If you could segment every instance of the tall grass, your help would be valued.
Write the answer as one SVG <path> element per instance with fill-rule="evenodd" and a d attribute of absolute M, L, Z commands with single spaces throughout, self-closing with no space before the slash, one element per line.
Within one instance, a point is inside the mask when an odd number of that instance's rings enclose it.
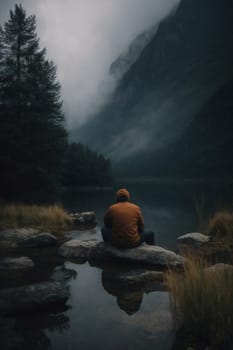
<path fill-rule="evenodd" d="M 44 206 L 36 205 L 12 204 L 0 204 L 0 229 L 9 228 L 30 227 L 34 228 L 38 228 L 42 230 L 48 230 L 55 233 L 59 233 L 64 230 L 68 229 L 71 224 L 71 218 L 61 205 L 56 205 Z"/>
<path fill-rule="evenodd" d="M 207 231 L 211 236 L 222 239 L 222 238 L 226 239 L 230 241 L 233 241 L 233 213 L 229 211 L 219 211 L 214 214 L 209 220 L 209 221 L 207 225 Z"/>
<path fill-rule="evenodd" d="M 206 269 L 206 263 L 199 257 L 192 257 L 188 256 L 184 274 L 180 275 L 169 272 L 167 275 L 167 281 L 171 294 L 171 304 L 174 317 L 177 327 L 182 329 L 186 333 L 193 336 L 197 339 L 201 339 L 206 340 L 209 344 L 217 349 L 232 349 L 233 339 L 233 271 L 228 269 L 211 272 Z"/>

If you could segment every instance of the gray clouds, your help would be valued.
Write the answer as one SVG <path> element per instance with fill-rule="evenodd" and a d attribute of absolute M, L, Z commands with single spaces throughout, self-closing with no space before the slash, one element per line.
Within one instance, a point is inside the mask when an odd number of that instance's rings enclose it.
<path fill-rule="evenodd" d="M 27 13 L 36 15 L 38 27 L 38 34 L 41 40 L 41 47 L 47 47 L 48 57 L 54 60 L 58 68 L 58 78 L 62 85 L 62 94 L 64 102 L 64 110 L 69 126 L 80 124 L 103 104 L 114 87 L 114 80 L 109 74 L 109 68 L 111 64 L 128 46 L 137 35 L 166 16 L 180 0 L 59 0 L 20 0 Z M 9 18 L 9 9 L 13 9 L 15 1 L 7 0 L 0 0 L 0 19 L 2 24 Z"/>

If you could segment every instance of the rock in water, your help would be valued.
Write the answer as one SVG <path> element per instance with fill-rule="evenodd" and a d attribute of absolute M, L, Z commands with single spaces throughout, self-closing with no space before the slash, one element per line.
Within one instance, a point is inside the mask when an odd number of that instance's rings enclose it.
<path fill-rule="evenodd" d="M 88 254 L 91 248 L 95 247 L 98 241 L 94 240 L 80 240 L 74 239 L 64 243 L 60 248 L 58 253 L 64 257 L 70 258 L 85 259 L 85 261 L 88 257 Z"/>
<path fill-rule="evenodd" d="M 112 245 L 102 242 L 98 242 L 95 240 L 71 240 L 62 245 L 59 250 L 60 255 L 69 258 L 78 258 L 90 260 L 103 261 L 110 261 L 114 259 L 122 260 L 140 264 L 151 265 L 161 268 L 170 268 L 183 267 L 184 259 L 180 256 L 171 251 L 165 249 L 160 247 L 144 244 L 138 247 L 130 249 L 121 250 L 112 246 Z"/>
<path fill-rule="evenodd" d="M 45 232 L 41 233 L 38 233 L 40 234 L 22 240 L 17 243 L 18 246 L 28 248 L 35 248 L 53 246 L 57 244 L 57 238 L 53 235 L 49 233 Z"/>
<path fill-rule="evenodd" d="M 85 223 L 91 224 L 95 224 L 96 223 L 96 219 L 95 212 L 82 212 L 81 215 Z"/>
<path fill-rule="evenodd" d="M 209 242 L 210 237 L 207 235 L 202 234 L 202 233 L 195 232 L 193 233 L 188 233 L 177 238 L 177 242 L 180 244 L 187 245 L 191 247 L 198 247 L 205 244 Z"/>
<path fill-rule="evenodd" d="M 82 212 L 80 213 L 71 213 L 70 216 L 73 221 L 73 224 L 80 225 L 96 225 L 96 217 L 95 212 Z"/>
<path fill-rule="evenodd" d="M 64 284 L 57 282 L 45 282 L 25 286 L 0 290 L 0 314 L 5 315 L 15 314 L 20 313 L 32 311 L 46 308 L 56 304 L 65 303 L 69 296 L 69 291 L 68 287 L 65 287 Z"/>
<path fill-rule="evenodd" d="M 109 260 L 114 259 L 126 261 L 136 263 L 155 266 L 163 269 L 170 268 L 179 268 L 183 267 L 184 259 L 180 256 L 171 251 L 170 251 L 158 246 L 143 244 L 138 247 L 130 249 L 121 250 L 103 242 L 100 242 L 94 247 L 89 251 L 88 258 L 90 260 Z"/>
<path fill-rule="evenodd" d="M 34 266 L 34 264 L 32 260 L 28 257 L 20 257 L 16 258 L 6 258 L 0 259 L 0 270 L 15 270 L 33 268 Z"/>
<path fill-rule="evenodd" d="M 38 229 L 30 228 L 15 228 L 13 229 L 9 229 L 1 230 L 0 235 L 0 240 L 7 241 L 16 241 L 29 238 L 38 234 L 39 234 L 40 231 Z"/>

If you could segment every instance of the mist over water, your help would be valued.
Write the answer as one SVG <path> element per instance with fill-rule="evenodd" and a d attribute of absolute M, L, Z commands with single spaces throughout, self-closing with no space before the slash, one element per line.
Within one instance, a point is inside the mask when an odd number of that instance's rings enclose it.
<path fill-rule="evenodd" d="M 102 106 L 107 100 L 115 85 L 114 79 L 109 73 L 110 65 L 125 51 L 136 36 L 165 17 L 179 2 L 179 0 L 86 0 L 70 0 L 66 2 L 59 0 L 40 0 L 36 1 L 22 0 L 21 3 L 27 13 L 36 15 L 41 46 L 46 47 L 49 58 L 54 60 L 58 69 L 58 79 L 62 85 L 63 105 L 69 128 L 82 123 Z M 15 1 L 9 0 L 1 0 L 0 7 L 0 22 L 1 26 L 9 17 L 9 10 L 14 8 Z"/>

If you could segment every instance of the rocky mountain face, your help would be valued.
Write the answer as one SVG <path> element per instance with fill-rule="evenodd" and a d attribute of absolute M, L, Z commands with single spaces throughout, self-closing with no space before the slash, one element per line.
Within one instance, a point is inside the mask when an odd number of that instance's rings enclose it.
<path fill-rule="evenodd" d="M 110 73 L 118 79 L 122 78 L 125 73 L 129 70 L 130 66 L 136 62 L 146 45 L 148 44 L 155 34 L 158 28 L 158 25 L 154 25 L 154 26 L 150 28 L 142 33 L 138 35 L 129 47 L 127 51 L 125 52 L 111 64 L 110 69 Z"/>
<path fill-rule="evenodd" d="M 231 151 L 233 144 L 233 105 L 231 101 L 233 89 L 233 0 L 182 0 L 175 13 L 162 22 L 157 30 L 141 52 L 136 60 L 123 75 L 110 101 L 92 120 L 77 131 L 77 137 L 90 146 L 110 157 L 117 172 L 122 175 L 137 175 L 150 176 L 154 175 L 205 176 L 224 176 L 232 170 Z M 71 137 L 76 138 L 76 131 Z"/>

